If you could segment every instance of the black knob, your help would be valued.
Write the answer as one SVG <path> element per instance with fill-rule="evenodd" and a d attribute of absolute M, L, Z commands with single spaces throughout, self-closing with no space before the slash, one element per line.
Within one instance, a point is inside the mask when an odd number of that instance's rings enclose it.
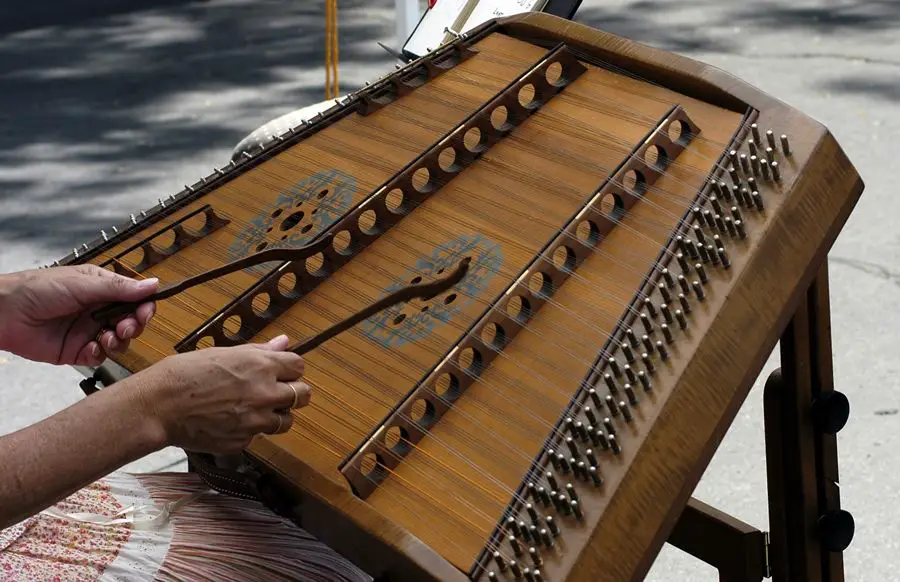
<path fill-rule="evenodd" d="M 844 510 L 834 510 L 825 513 L 818 520 L 818 526 L 820 538 L 825 549 L 831 552 L 842 552 L 849 546 L 853 538 L 855 530 L 855 523 L 851 514 Z"/>
<path fill-rule="evenodd" d="M 823 394 L 816 398 L 812 405 L 812 416 L 817 429 L 827 434 L 835 434 L 843 428 L 849 419 L 850 408 L 849 401 L 843 393 L 836 391 L 832 391 Z"/>

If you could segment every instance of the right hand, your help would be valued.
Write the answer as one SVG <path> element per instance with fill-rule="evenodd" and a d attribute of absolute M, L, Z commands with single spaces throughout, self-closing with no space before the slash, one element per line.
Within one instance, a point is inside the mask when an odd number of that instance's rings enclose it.
<path fill-rule="evenodd" d="M 312 388 L 299 380 L 304 374 L 304 362 L 300 356 L 286 350 L 289 339 L 281 335 L 265 344 L 251 344 L 229 347 L 215 347 L 171 356 L 136 375 L 141 378 L 144 404 L 162 431 L 165 445 L 201 453 L 226 454 L 238 453 L 245 449 L 253 437 L 261 433 L 272 434 L 287 432 L 292 425 L 293 417 L 290 410 L 295 401 L 295 394 L 289 383 L 297 390 L 297 407 L 307 406 Z"/>

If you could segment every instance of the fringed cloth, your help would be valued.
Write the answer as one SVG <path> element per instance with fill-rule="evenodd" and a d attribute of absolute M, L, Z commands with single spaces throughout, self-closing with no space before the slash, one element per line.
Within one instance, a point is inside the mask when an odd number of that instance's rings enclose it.
<path fill-rule="evenodd" d="M 258 503 L 219 494 L 209 490 L 194 473 L 131 474 L 114 473 L 69 497 L 48 510 L 0 532 L 0 579 L 4 582 L 62 581 L 69 582 L 214 582 L 287 581 L 310 582 L 371 582 L 371 578 L 309 534 Z M 129 508 L 152 505 L 162 509 L 166 504 L 187 500 L 158 524 L 136 527 L 140 517 L 135 515 L 129 523 Z"/>

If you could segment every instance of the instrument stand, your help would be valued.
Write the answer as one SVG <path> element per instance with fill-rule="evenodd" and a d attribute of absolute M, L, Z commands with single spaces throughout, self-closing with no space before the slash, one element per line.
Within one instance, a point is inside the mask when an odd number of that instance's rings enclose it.
<path fill-rule="evenodd" d="M 668 540 L 671 544 L 717 568 L 720 582 L 756 582 L 770 577 L 776 582 L 844 582 L 842 553 L 850 544 L 855 529 L 851 514 L 840 508 L 836 435 L 850 417 L 847 397 L 834 389 L 827 262 L 806 293 L 780 339 L 781 367 L 770 375 L 764 389 L 764 408 L 770 530 L 767 534 L 692 498 Z"/>

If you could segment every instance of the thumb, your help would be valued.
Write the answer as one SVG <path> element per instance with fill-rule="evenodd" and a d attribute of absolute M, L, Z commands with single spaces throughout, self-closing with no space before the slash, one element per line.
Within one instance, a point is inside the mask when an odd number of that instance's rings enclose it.
<path fill-rule="evenodd" d="M 114 302 L 138 302 L 156 292 L 158 285 L 158 278 L 139 280 L 133 279 L 106 271 L 107 276 L 87 276 L 83 275 L 69 278 L 66 282 L 66 286 L 82 303 L 91 304 Z"/>
<path fill-rule="evenodd" d="M 265 343 L 257 344 L 248 344 L 255 348 L 270 351 L 284 351 L 289 346 L 289 339 L 287 335 L 279 335 Z"/>

